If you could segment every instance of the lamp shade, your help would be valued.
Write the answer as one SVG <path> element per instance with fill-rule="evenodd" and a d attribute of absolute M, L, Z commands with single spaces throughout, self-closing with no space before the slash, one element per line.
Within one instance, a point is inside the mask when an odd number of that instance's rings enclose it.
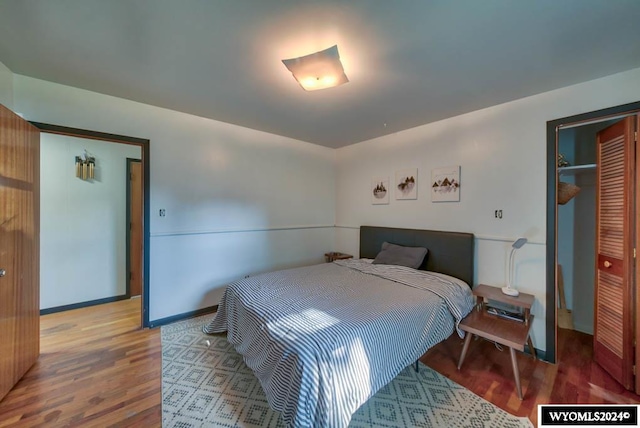
<path fill-rule="evenodd" d="M 349 82 L 339 57 L 337 44 L 327 49 L 301 57 L 282 60 L 284 64 L 305 91 L 312 91 L 336 86 Z"/>
<path fill-rule="evenodd" d="M 522 237 L 520 238 L 519 238 L 512 244 L 512 248 L 517 249 L 521 248 L 523 246 L 528 242 L 527 238 Z"/>

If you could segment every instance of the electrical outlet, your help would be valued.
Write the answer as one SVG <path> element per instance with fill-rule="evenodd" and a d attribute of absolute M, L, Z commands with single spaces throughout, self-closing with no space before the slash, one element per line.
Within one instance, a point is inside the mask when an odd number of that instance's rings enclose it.
<path fill-rule="evenodd" d="M 503 213 L 501 209 L 497 210 L 495 210 L 494 215 L 495 218 L 498 219 L 502 219 L 503 215 Z"/>
<path fill-rule="evenodd" d="M 165 217 L 166 215 L 166 210 L 164 209 L 160 209 L 159 212 L 159 216 L 161 217 Z"/>

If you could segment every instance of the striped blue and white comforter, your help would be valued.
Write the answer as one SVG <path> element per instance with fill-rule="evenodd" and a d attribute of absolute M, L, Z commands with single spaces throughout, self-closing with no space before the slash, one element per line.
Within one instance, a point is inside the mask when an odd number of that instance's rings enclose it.
<path fill-rule="evenodd" d="M 464 282 L 445 275 L 390 265 L 375 265 L 363 260 L 348 260 L 264 274 L 229 284 L 220 303 L 217 316 L 203 328 L 206 333 L 228 332 L 227 339 L 244 358 L 261 383 L 271 407 L 281 412 L 286 426 L 305 427 L 346 427 L 355 411 L 402 370 L 417 359 L 429 348 L 448 337 L 473 307 L 472 291 Z"/>

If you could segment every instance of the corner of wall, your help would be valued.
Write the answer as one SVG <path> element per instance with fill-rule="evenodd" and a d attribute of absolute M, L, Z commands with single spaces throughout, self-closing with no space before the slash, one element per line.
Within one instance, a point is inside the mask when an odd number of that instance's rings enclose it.
<path fill-rule="evenodd" d="M 13 82 L 13 72 L 0 61 L 0 104 L 2 104 L 13 111 L 14 105 Z"/>

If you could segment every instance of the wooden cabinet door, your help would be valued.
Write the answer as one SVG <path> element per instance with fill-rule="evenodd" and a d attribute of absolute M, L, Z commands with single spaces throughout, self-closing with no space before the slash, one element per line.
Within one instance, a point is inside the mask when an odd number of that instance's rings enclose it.
<path fill-rule="evenodd" d="M 599 132 L 597 136 L 597 156 L 596 269 L 594 329 L 594 359 L 600 365 L 627 389 L 632 389 L 634 385 L 633 365 L 634 363 L 633 332 L 633 267 L 635 195 L 635 143 L 634 139 L 635 117 L 628 117 Z"/>
<path fill-rule="evenodd" d="M 0 399 L 2 399 L 37 360 L 39 353 L 39 190 L 40 149 L 39 130 L 0 104 Z"/>

